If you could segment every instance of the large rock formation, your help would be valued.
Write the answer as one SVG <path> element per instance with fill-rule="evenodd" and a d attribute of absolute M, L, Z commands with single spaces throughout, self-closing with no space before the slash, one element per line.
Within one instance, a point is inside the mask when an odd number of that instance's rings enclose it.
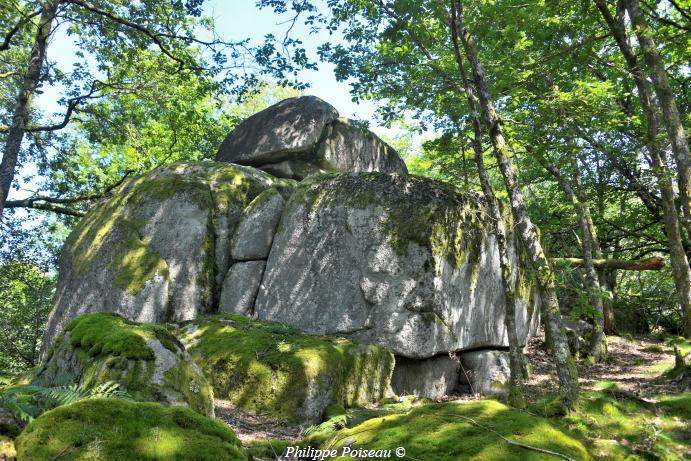
<path fill-rule="evenodd" d="M 224 140 L 215 160 L 254 166 L 280 177 L 301 179 L 312 173 L 327 171 L 375 171 L 406 174 L 408 169 L 395 150 L 369 131 L 358 126 L 356 122 L 338 118 L 338 113 L 334 107 L 313 95 L 284 100 L 246 119 Z"/>
<path fill-rule="evenodd" d="M 504 322 L 504 299 L 497 248 L 482 200 L 473 193 L 460 193 L 428 179 L 377 173 L 360 173 L 326 176 L 303 182 L 292 195 L 284 211 L 267 263 L 254 311 L 259 318 L 292 324 L 310 334 L 341 335 L 384 346 L 405 357 L 426 358 L 445 352 L 484 347 L 508 346 Z M 525 341 L 535 312 L 530 285 L 521 270 L 515 270 L 518 333 L 521 341 Z M 518 267 L 518 258 L 513 239 L 509 239 L 511 261 Z"/>
<path fill-rule="evenodd" d="M 230 263 L 230 240 L 246 206 L 265 189 L 285 182 L 256 169 L 214 162 L 200 162 L 187 164 L 173 164 L 129 180 L 111 197 L 98 204 L 86 215 L 69 236 L 61 253 L 59 278 L 52 310 L 43 344 L 50 345 L 69 319 L 83 313 L 94 312 L 113 312 L 135 321 L 159 323 L 194 319 L 202 313 L 214 311 L 224 278 Z"/>
<path fill-rule="evenodd" d="M 457 364 L 439 358 L 469 350 L 505 349 L 508 345 L 504 323 L 504 299 L 497 248 L 483 200 L 477 193 L 459 192 L 431 179 L 368 170 L 405 173 L 405 166 L 395 152 L 362 128 L 339 120 L 334 108 L 315 97 L 286 100 L 244 121 L 224 142 L 217 162 L 174 164 L 131 179 L 87 214 L 68 238 L 61 257 L 58 287 L 44 342 L 44 352 L 71 318 L 86 312 L 113 312 L 131 320 L 157 323 L 188 321 L 209 313 L 234 313 L 289 324 L 309 334 L 345 337 L 387 348 L 397 355 L 400 364 L 393 380 L 394 392 L 415 392 L 435 397 L 452 391 L 459 383 Z M 538 324 L 537 297 L 523 265 L 520 248 L 511 234 L 508 240 L 516 294 L 518 337 L 523 343 Z M 231 165 L 227 161 L 242 162 L 269 170 L 297 162 L 313 162 L 310 171 L 328 169 L 355 171 L 346 173 L 314 174 L 300 182 L 277 178 L 251 166 Z M 421 383 L 415 374 L 423 372 L 430 382 Z"/>

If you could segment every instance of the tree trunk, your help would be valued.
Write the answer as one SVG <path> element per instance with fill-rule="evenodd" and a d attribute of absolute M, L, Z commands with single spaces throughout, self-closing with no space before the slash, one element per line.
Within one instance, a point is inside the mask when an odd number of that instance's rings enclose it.
<path fill-rule="evenodd" d="M 573 264 L 574 258 L 559 258 L 558 261 L 564 261 L 572 267 L 585 267 L 585 287 L 588 292 L 590 304 L 596 309 L 596 315 L 593 321 L 593 335 L 588 354 L 591 359 L 595 361 L 599 360 L 601 353 L 601 348 L 604 326 L 604 310 L 599 278 L 594 263 L 594 246 L 600 252 L 589 208 L 586 204 L 581 184 L 580 175 L 576 158 L 572 156 L 572 166 L 575 184 L 573 186 L 564 176 L 559 169 L 538 153 L 534 155 L 547 171 L 554 176 L 568 200 L 573 206 L 578 214 L 582 237 L 582 250 L 584 255 L 584 259 L 576 259 L 581 264 Z"/>
<path fill-rule="evenodd" d="M 602 353 L 602 345 L 604 326 L 604 310 L 599 278 L 593 262 L 593 234 L 591 226 L 590 211 L 585 201 L 585 197 L 582 190 L 581 179 L 577 160 L 574 156 L 572 159 L 572 167 L 574 176 L 575 190 L 572 194 L 579 218 L 582 236 L 582 244 L 584 257 L 585 279 L 591 305 L 595 308 L 595 314 L 593 322 L 593 329 L 590 341 L 588 355 L 589 360 L 595 362 L 599 361 Z"/>
<path fill-rule="evenodd" d="M 485 199 L 488 206 L 499 251 L 502 287 L 505 295 L 505 304 L 504 315 L 509 345 L 510 371 L 510 380 L 509 401 L 512 406 L 523 408 L 525 404 L 523 389 L 524 360 L 516 329 L 515 291 L 512 282 L 512 271 L 507 246 L 506 231 L 500 208 L 485 168 L 482 147 L 482 134 L 476 99 L 472 86 L 468 79 L 460 49 L 458 36 L 457 11 L 454 0 L 451 1 L 451 21 L 450 26 L 452 37 L 455 57 L 465 90 L 471 115 L 474 136 L 472 142 L 479 178 Z"/>
<path fill-rule="evenodd" d="M 0 167 L 0 220 L 1 222 L 6 202 L 15 173 L 17 161 L 29 116 L 31 101 L 39 82 L 42 67 L 45 60 L 48 39 L 52 30 L 53 23 L 60 1 L 53 1 L 44 6 L 40 17 L 34 43 L 31 50 L 27 69 L 22 81 L 22 85 L 17 96 L 17 101 L 7 135 L 6 142 Z"/>
<path fill-rule="evenodd" d="M 604 314 L 604 329 L 606 334 L 617 334 L 617 330 L 613 305 L 616 299 L 616 274 L 615 270 L 605 269 L 600 270 L 601 278 L 600 276 L 601 285 L 607 292 L 610 295 L 609 298 L 603 300 Z"/>
<path fill-rule="evenodd" d="M 685 322 L 685 337 L 691 337 L 691 269 L 684 249 L 678 215 L 674 202 L 674 195 L 666 163 L 666 153 L 658 136 L 661 126 L 657 101 L 653 97 L 643 72 L 633 51 L 629 44 L 623 17 L 614 18 L 608 8 L 605 0 L 594 0 L 608 25 L 625 59 L 627 66 L 633 77 L 638 91 L 641 104 L 646 116 L 647 126 L 647 147 L 653 160 L 653 172 L 656 176 L 661 193 L 664 225 L 670 248 L 670 261 L 678 299 L 683 311 Z M 637 24 L 645 23 L 639 13 L 637 1 L 632 8 L 631 1 L 627 0 L 630 13 L 637 18 L 634 24 L 639 30 L 639 39 L 647 59 L 653 64 L 659 60 L 656 50 L 646 50 L 652 40 L 646 27 L 642 32 Z M 672 93 L 661 92 L 668 102 L 662 112 L 674 116 L 668 112 L 677 112 Z M 673 141 L 673 152 L 675 142 L 678 147 L 686 146 L 686 156 L 680 156 L 677 160 L 682 178 L 680 160 L 688 159 L 688 146 L 684 137 L 683 142 Z M 666 75 L 663 67 L 661 75 L 657 75 L 654 79 L 666 81 Z M 670 138 L 674 139 L 673 130 L 669 127 Z"/>
<path fill-rule="evenodd" d="M 472 73 L 478 93 L 484 120 L 488 128 L 492 145 L 511 203 L 511 208 L 517 231 L 525 247 L 536 275 L 537 282 L 541 297 L 541 307 L 547 334 L 551 340 L 552 352 L 560 385 L 560 396 L 563 407 L 567 410 L 573 408 L 578 399 L 578 381 L 577 370 L 569 349 L 565 332 L 562 325 L 554 281 L 554 274 L 540 242 L 537 231 L 530 218 L 508 149 L 504 139 L 500 120 L 494 109 L 487 82 L 473 39 L 467 29 L 460 0 L 456 0 L 462 42 L 472 69 Z"/>
<path fill-rule="evenodd" d="M 670 85 L 664 64 L 658 51 L 650 28 L 640 10 L 638 0 L 625 0 L 626 8 L 632 23 L 647 66 L 648 73 L 652 81 L 655 92 L 662 114 L 662 119 L 671 143 L 673 155 L 677 166 L 680 195 L 684 217 L 683 221 L 687 234 L 691 238 L 691 159 L 689 155 L 689 147 L 685 132 L 675 100 L 674 94 Z M 691 325 L 687 325 L 687 334 L 691 335 Z"/>

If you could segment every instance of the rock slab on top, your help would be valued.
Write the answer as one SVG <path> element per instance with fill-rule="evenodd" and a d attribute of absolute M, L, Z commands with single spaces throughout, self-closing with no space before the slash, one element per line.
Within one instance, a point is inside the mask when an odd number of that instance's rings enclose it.
<path fill-rule="evenodd" d="M 334 107 L 315 96 L 304 96 L 284 100 L 250 117 L 239 124 L 221 144 L 216 160 L 240 164 L 257 166 L 270 163 L 275 163 L 290 157 L 292 153 L 310 151 L 323 136 L 326 127 L 338 117 L 338 113 Z"/>
<path fill-rule="evenodd" d="M 374 171 L 389 173 L 407 174 L 406 166 L 396 151 L 366 128 L 351 120 L 339 118 L 335 108 L 315 96 L 305 96 L 284 100 L 246 119 L 229 134 L 220 147 L 216 160 L 244 165 L 251 165 L 283 178 L 302 179 L 311 174 L 330 171 L 345 172 Z"/>

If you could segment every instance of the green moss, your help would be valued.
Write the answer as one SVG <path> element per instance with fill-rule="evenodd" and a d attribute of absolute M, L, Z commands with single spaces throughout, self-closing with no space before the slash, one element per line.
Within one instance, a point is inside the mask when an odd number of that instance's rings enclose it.
<path fill-rule="evenodd" d="M 278 459 L 281 453 L 283 453 L 287 447 L 296 445 L 298 441 L 267 439 L 262 439 L 260 440 L 254 440 L 250 442 L 250 446 L 246 449 L 248 454 L 252 460 L 274 459 Z"/>
<path fill-rule="evenodd" d="M 68 460 L 102 459 L 112 461 L 194 460 L 246 460 L 247 456 L 233 432 L 221 422 L 204 417 L 188 409 L 180 407 L 166 407 L 153 403 L 139 403 L 123 400 L 94 399 L 79 402 L 49 411 L 28 425 L 17 440 L 18 459 L 37 461 L 61 459 Z"/>
<path fill-rule="evenodd" d="M 159 325 L 147 324 L 139 324 L 130 321 L 116 314 L 102 313 L 95 313 L 91 314 L 84 314 L 73 319 L 66 325 L 65 330 L 70 332 L 70 341 L 72 346 L 86 351 L 89 356 L 109 355 L 132 359 L 154 360 L 154 352 L 145 343 L 150 339 L 159 339 L 163 345 L 173 352 L 178 350 L 174 343 L 176 339 L 165 328 Z"/>
<path fill-rule="evenodd" d="M 375 346 L 366 346 L 346 339 L 308 336 L 300 334 L 292 327 L 276 323 L 258 321 L 237 315 L 223 315 L 196 322 L 199 327 L 191 336 L 185 328 L 181 329 L 182 341 L 191 344 L 189 351 L 201 365 L 213 386 L 215 395 L 241 408 L 266 415 L 268 419 L 297 421 L 309 397 L 309 389 L 322 393 L 331 392 L 331 403 L 347 406 L 362 405 L 382 397 L 389 383 L 394 361 L 391 353 Z"/>
<path fill-rule="evenodd" d="M 213 414 L 213 401 L 214 397 L 211 387 L 206 383 L 197 382 L 199 374 L 195 371 L 196 365 L 191 362 L 186 362 L 182 361 L 178 366 L 172 368 L 165 373 L 164 378 L 167 387 L 178 390 L 183 395 L 184 399 L 190 406 L 203 414 Z"/>
<path fill-rule="evenodd" d="M 342 430 L 321 441 L 321 449 L 333 448 L 340 449 L 347 440 L 355 448 L 392 450 L 399 446 L 405 448 L 407 459 L 461 460 L 553 460 L 552 456 L 511 446 L 486 428 L 490 427 L 500 434 L 513 440 L 564 454 L 575 460 L 590 460 L 590 455 L 580 441 L 556 427 L 547 420 L 514 410 L 496 401 L 486 400 L 462 403 L 428 404 L 414 407 L 410 410 L 368 420 L 354 427 Z M 466 418 L 470 418 L 484 427 L 479 427 Z M 339 459 L 355 459 L 347 456 Z"/>
<path fill-rule="evenodd" d="M 594 456 L 599 459 L 641 459 L 641 454 L 645 454 L 644 459 L 682 460 L 684 453 L 689 451 L 687 422 L 691 414 L 691 393 L 674 396 L 651 397 L 651 400 L 658 400 L 659 404 L 644 403 L 635 398 L 629 399 L 616 396 L 606 391 L 616 387 L 611 382 L 604 381 L 597 384 L 598 391 L 581 392 L 579 403 L 570 414 L 551 420 L 575 436 L 587 441 Z M 544 414 L 554 396 L 548 394 L 532 404 L 531 411 Z"/>
<path fill-rule="evenodd" d="M 183 349 L 175 337 L 160 325 L 133 323 L 115 314 L 85 314 L 74 319 L 67 325 L 65 331 L 69 333 L 69 342 L 65 341 L 65 332 L 56 341 L 53 353 L 42 367 L 35 374 L 31 383 L 43 386 L 57 386 L 79 383 L 87 389 L 110 381 L 118 383 L 123 391 L 136 400 L 164 402 L 178 401 L 187 404 L 196 411 L 208 415 L 213 414 L 213 392 L 200 369 L 188 358 L 182 357 Z M 162 382 L 155 381 L 155 353 L 146 343 L 154 338 L 176 356 L 176 365 L 164 373 Z"/>

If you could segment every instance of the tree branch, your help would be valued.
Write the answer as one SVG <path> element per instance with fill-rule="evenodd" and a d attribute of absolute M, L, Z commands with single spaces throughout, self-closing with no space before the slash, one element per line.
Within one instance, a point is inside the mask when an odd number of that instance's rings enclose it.
<path fill-rule="evenodd" d="M 652 270 L 661 270 L 665 265 L 664 259 L 660 257 L 649 257 L 651 258 L 633 260 L 611 259 L 594 259 L 593 264 L 596 269 L 615 269 L 639 271 Z M 584 264 L 584 260 L 580 258 L 551 258 L 552 263 L 557 267 L 582 267 Z"/>
<path fill-rule="evenodd" d="M 32 18 L 40 14 L 40 10 L 31 13 L 27 16 L 22 17 L 12 29 L 6 34 L 2 44 L 0 44 L 0 51 L 5 51 L 9 49 L 11 45 L 11 40 L 18 32 L 23 25 Z"/>
<path fill-rule="evenodd" d="M 166 56 L 179 63 L 181 69 L 190 63 L 174 55 L 166 46 L 160 38 L 165 35 L 150 30 L 143 26 L 121 17 L 109 11 L 102 9 L 97 6 L 81 0 L 66 0 L 66 3 L 71 3 L 93 13 L 111 20 L 119 24 L 135 30 L 150 38 Z M 193 67 L 197 66 L 189 66 Z"/>
<path fill-rule="evenodd" d="M 26 199 L 6 201 L 5 208 L 28 208 L 54 212 L 61 214 L 78 217 L 84 216 L 84 212 L 63 206 L 76 203 L 87 201 L 97 200 L 107 195 L 114 189 L 120 186 L 130 174 L 134 173 L 134 170 L 127 170 L 123 176 L 115 183 L 107 187 L 103 192 L 82 196 L 62 198 L 37 195 Z"/>

